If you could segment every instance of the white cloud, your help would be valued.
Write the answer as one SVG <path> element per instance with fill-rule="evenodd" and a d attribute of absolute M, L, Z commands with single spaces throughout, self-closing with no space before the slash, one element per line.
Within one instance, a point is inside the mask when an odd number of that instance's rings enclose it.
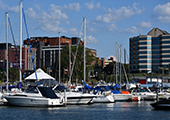
<path fill-rule="evenodd" d="M 0 0 L 0 8 L 4 10 L 9 7 L 10 6 L 8 6 L 5 4 Z"/>
<path fill-rule="evenodd" d="M 94 2 L 87 3 L 86 1 L 85 5 L 87 9 L 91 10 L 100 8 L 100 6 L 101 6 L 99 2 L 96 4 L 92 3 Z"/>
<path fill-rule="evenodd" d="M 65 5 L 64 4 L 64 8 L 67 9 L 76 11 L 80 11 L 80 4 L 78 3 L 73 3 L 71 4 L 67 5 L 69 6 Z"/>
<path fill-rule="evenodd" d="M 168 3 L 160 5 L 161 4 L 157 5 L 154 9 L 155 13 L 156 20 L 157 19 L 161 22 L 169 23 L 170 21 L 170 2 L 168 2 Z"/>
<path fill-rule="evenodd" d="M 81 7 L 80 8 L 80 3 L 73 3 L 71 4 L 62 6 L 58 6 L 53 4 L 49 5 L 53 8 L 51 9 L 56 9 L 69 10 L 76 11 L 80 11 Z"/>
<path fill-rule="evenodd" d="M 87 43 L 97 43 L 98 41 L 96 38 L 91 35 L 89 36 L 87 36 L 86 39 Z"/>
<path fill-rule="evenodd" d="M 68 21 L 65 22 L 67 23 L 65 24 L 70 25 L 70 22 Z"/>
<path fill-rule="evenodd" d="M 138 6 L 136 5 L 140 4 L 135 2 L 133 5 L 134 10 L 136 10 L 136 13 L 139 14 L 143 11 L 142 10 L 136 7 Z"/>
<path fill-rule="evenodd" d="M 69 31 L 71 35 L 80 36 L 80 34 L 83 34 L 81 33 L 75 28 L 70 28 Z"/>
<path fill-rule="evenodd" d="M 43 11 L 42 13 L 38 14 L 32 9 L 34 8 L 28 8 L 27 12 L 26 10 L 26 15 L 31 18 L 35 20 L 36 20 L 38 27 L 39 28 L 45 31 L 50 32 L 56 32 L 61 31 L 59 32 L 67 33 L 68 29 L 64 28 L 60 28 L 59 25 L 60 25 L 62 21 L 64 21 L 68 19 L 68 16 L 66 14 L 61 12 L 61 10 L 56 7 L 54 8 L 52 5 L 51 8 L 46 12 Z"/>
<path fill-rule="evenodd" d="M 140 31 L 136 28 L 138 27 L 133 26 L 130 28 L 125 29 L 126 32 L 129 33 L 138 33 Z"/>
<path fill-rule="evenodd" d="M 41 10 L 41 5 L 35 4 L 34 3 L 34 7 L 39 10 Z"/>
<path fill-rule="evenodd" d="M 111 8 L 113 9 L 109 8 L 108 9 L 104 15 L 98 15 L 95 19 L 95 21 L 107 23 L 111 23 L 125 19 L 130 17 L 136 14 L 140 14 L 142 11 L 142 10 L 137 8 L 136 5 L 137 7 L 137 3 L 134 3 L 133 7 L 128 6 L 128 7 L 123 6 L 119 9 Z"/>
<path fill-rule="evenodd" d="M 27 16 L 31 18 L 36 19 L 38 16 L 34 10 L 32 9 L 34 8 L 28 8 L 27 12 L 26 10 L 25 12 Z"/>
<path fill-rule="evenodd" d="M 107 26 L 106 29 L 108 31 L 112 31 L 117 30 L 117 28 L 115 24 L 111 24 Z"/>
<path fill-rule="evenodd" d="M 97 30 L 96 29 L 91 27 L 92 26 L 88 26 L 87 31 L 90 33 L 97 33 Z"/>
<path fill-rule="evenodd" d="M 145 22 L 143 21 L 137 25 L 140 27 L 147 28 L 153 27 L 152 26 L 150 20 L 149 22 Z"/>
<path fill-rule="evenodd" d="M 19 13 L 19 6 L 10 7 L 2 2 L 2 0 L 0 0 L 0 8 L 6 11 L 17 13 Z"/>
<path fill-rule="evenodd" d="M 15 6 L 8 9 L 11 11 L 17 13 L 19 13 L 19 6 Z"/>

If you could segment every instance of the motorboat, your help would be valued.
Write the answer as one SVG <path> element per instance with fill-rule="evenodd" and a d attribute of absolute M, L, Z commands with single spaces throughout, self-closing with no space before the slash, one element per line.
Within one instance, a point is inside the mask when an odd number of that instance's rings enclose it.
<path fill-rule="evenodd" d="M 89 86 L 84 82 L 84 89 L 90 91 L 95 95 L 96 95 L 93 99 L 93 103 L 106 103 L 115 102 L 115 100 L 109 86 L 102 85 L 102 86 L 91 87 Z"/>
<path fill-rule="evenodd" d="M 126 101 L 130 100 L 130 99 L 132 96 L 132 94 L 128 91 L 125 90 L 119 91 L 116 89 L 121 87 L 117 86 L 119 85 L 117 84 L 114 86 L 110 86 L 110 87 L 112 90 L 113 96 L 115 99 L 115 101 Z"/>
<path fill-rule="evenodd" d="M 166 100 L 158 101 L 154 103 L 149 104 L 154 108 L 160 110 L 170 110 L 170 99 L 168 99 Z"/>
<path fill-rule="evenodd" d="M 67 104 L 70 105 L 74 105 L 85 104 L 89 104 L 93 103 L 93 99 L 96 95 L 88 93 L 79 92 L 75 92 L 68 90 L 66 90 L 65 94 L 67 98 Z M 62 96 L 60 97 L 64 96 L 64 92 L 63 89 L 66 89 L 65 86 L 58 86 L 55 88 L 55 92 L 58 96 Z"/>
<path fill-rule="evenodd" d="M 143 100 L 156 100 L 156 93 L 152 92 L 151 91 L 149 88 L 136 88 L 138 89 L 133 89 L 131 92 L 131 94 L 138 96 L 141 96 L 139 97 Z"/>
<path fill-rule="evenodd" d="M 138 101 L 142 100 L 140 95 L 132 94 L 132 97 L 129 99 L 132 101 Z"/>
<path fill-rule="evenodd" d="M 51 107 L 60 106 L 65 106 L 66 104 L 66 98 L 62 97 L 58 97 L 50 87 L 36 87 L 36 88 L 34 92 L 35 93 L 29 93 L 25 92 L 12 94 L 9 95 L 4 97 L 8 102 L 8 105 L 19 106 L 23 106 L 40 107 L 46 106 L 48 107 L 53 106 Z"/>
<path fill-rule="evenodd" d="M 114 103 L 115 101 L 115 100 L 111 92 L 109 93 L 104 93 L 106 92 L 102 93 L 97 93 L 95 98 L 94 96 L 94 98 L 93 103 Z"/>
<path fill-rule="evenodd" d="M 127 101 L 131 99 L 132 95 L 133 94 L 128 93 L 130 94 L 126 94 L 121 93 L 117 94 L 113 94 L 113 96 L 115 99 L 115 101 Z"/>

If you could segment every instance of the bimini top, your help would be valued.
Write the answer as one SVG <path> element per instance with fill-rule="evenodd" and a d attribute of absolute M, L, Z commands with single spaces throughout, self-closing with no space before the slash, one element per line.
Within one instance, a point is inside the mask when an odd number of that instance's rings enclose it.
<path fill-rule="evenodd" d="M 41 93 L 43 97 L 54 99 L 58 98 L 58 97 L 52 89 L 51 87 L 38 87 L 38 88 Z"/>

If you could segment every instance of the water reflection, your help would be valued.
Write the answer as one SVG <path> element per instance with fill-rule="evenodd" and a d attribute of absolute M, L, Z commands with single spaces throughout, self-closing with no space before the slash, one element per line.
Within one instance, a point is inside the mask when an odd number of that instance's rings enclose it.
<path fill-rule="evenodd" d="M 124 119 L 129 120 L 148 119 L 146 120 L 161 119 L 162 116 L 165 119 L 170 119 L 169 112 L 170 111 L 155 111 L 150 105 L 151 102 L 154 102 L 152 101 L 142 101 L 138 102 L 134 101 L 136 102 L 125 102 L 105 103 L 100 103 L 88 105 L 68 105 L 65 107 L 50 107 L 45 108 L 27 107 L 7 107 L 1 106 L 0 109 L 0 116 L 3 116 L 4 119 L 20 119 L 29 120 L 35 119 L 48 120 L 53 119 L 66 120 L 64 119 L 75 120 L 79 119 L 82 120 L 92 120 L 94 119 L 101 120 L 105 119 L 110 120 L 122 120 Z"/>

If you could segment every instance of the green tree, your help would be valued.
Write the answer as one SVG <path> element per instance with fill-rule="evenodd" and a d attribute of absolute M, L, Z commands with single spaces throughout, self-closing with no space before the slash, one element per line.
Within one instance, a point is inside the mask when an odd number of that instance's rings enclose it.
<path fill-rule="evenodd" d="M 42 68 L 43 71 L 47 73 L 47 70 L 44 65 Z"/>
<path fill-rule="evenodd" d="M 75 46 L 71 46 L 71 60 L 72 66 L 74 61 L 74 57 L 75 55 L 76 57 L 76 58 L 75 65 L 73 71 L 72 77 L 75 81 L 76 78 L 80 80 L 82 80 L 84 77 L 84 46 L 78 46 L 78 49 L 77 56 L 76 56 L 76 51 L 77 47 Z M 62 77 L 68 78 L 69 76 L 64 74 L 64 69 L 69 69 L 69 47 L 68 45 L 64 45 L 66 46 L 62 49 L 61 54 L 61 68 L 60 73 L 61 71 L 61 77 L 64 78 Z M 87 77 L 89 68 L 90 69 L 92 69 L 92 62 L 96 61 L 96 59 L 91 53 L 89 49 L 86 49 L 86 79 Z M 59 64 L 58 66 L 59 61 L 57 57 L 56 63 L 53 70 L 53 76 L 57 77 L 58 76 L 58 68 Z M 57 79 L 59 78 L 55 78 Z"/>
<path fill-rule="evenodd" d="M 19 70 L 16 68 L 9 68 L 9 81 L 19 81 Z"/>

